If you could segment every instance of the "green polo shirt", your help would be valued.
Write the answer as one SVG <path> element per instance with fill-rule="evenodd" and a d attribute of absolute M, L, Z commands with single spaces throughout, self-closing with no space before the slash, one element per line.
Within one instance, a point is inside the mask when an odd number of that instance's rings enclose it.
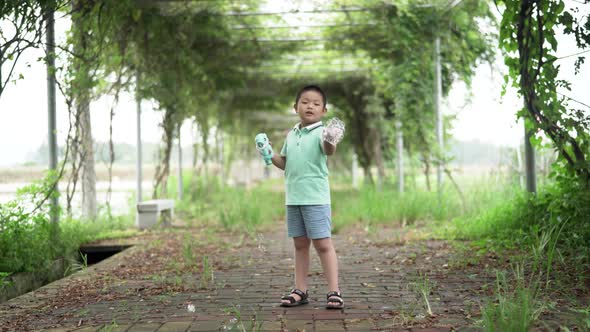
<path fill-rule="evenodd" d="M 300 129 L 299 123 L 290 131 L 280 153 L 281 155 L 286 157 L 285 175 L 286 193 L 286 205 L 323 205 L 331 203 L 328 178 L 327 157 L 323 150 L 322 137 L 323 125 L 320 121 Z"/>

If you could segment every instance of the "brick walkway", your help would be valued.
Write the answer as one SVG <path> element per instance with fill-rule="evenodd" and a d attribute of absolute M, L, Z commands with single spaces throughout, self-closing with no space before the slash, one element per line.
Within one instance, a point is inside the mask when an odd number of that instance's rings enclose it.
<path fill-rule="evenodd" d="M 87 331 L 172 331 L 260 330 L 265 331 L 368 331 L 379 330 L 444 331 L 455 330 L 475 324 L 470 315 L 476 315 L 491 274 L 478 267 L 463 266 L 455 269 L 451 249 L 442 241 L 405 241 L 394 229 L 369 237 L 361 232 L 334 235 L 335 246 L 339 257 L 341 287 L 346 305 L 343 310 L 324 310 L 326 285 L 317 256 L 314 250 L 310 278 L 310 304 L 292 308 L 278 307 L 279 297 L 292 286 L 292 244 L 281 230 L 258 235 L 257 239 L 235 236 L 223 238 L 220 247 L 202 246 L 197 248 L 199 266 L 191 268 L 182 265 L 183 241 L 188 231 L 181 229 L 141 240 L 139 244 L 92 267 L 0 305 L 0 331 L 24 330 Z M 202 276 L 204 255 L 208 256 L 214 277 L 212 281 Z M 432 288 L 428 297 L 433 315 L 428 315 L 420 285 Z"/>

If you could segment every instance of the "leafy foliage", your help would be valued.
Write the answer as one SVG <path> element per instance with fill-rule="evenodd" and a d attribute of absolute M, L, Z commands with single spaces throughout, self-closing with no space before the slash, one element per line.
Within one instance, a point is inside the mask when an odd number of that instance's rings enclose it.
<path fill-rule="evenodd" d="M 50 266 L 55 259 L 69 257 L 78 251 L 79 245 L 103 237 L 106 230 L 111 236 L 126 236 L 130 234 L 113 234 L 112 231 L 124 229 L 129 225 L 129 221 L 124 218 L 103 219 L 92 222 L 69 219 L 63 220 L 58 224 L 50 223 L 50 214 L 56 212 L 51 210 L 51 205 L 45 203 L 47 198 L 57 194 L 53 189 L 55 183 L 56 173 L 49 172 L 44 179 L 20 189 L 15 199 L 0 205 L 0 272 L 40 271 Z"/>
<path fill-rule="evenodd" d="M 43 203 L 49 195 L 55 195 L 53 188 L 55 181 L 55 174 L 49 172 L 45 180 L 19 189 L 16 199 L 0 205 L 0 271 L 7 272 L 29 271 L 41 267 L 45 267 L 52 262 L 44 258 L 54 256 L 59 249 L 55 245 L 56 228 L 50 222 L 50 206 Z"/>
<path fill-rule="evenodd" d="M 14 70 L 20 58 L 28 49 L 39 48 L 42 46 L 46 20 L 45 12 L 49 9 L 58 9 L 63 7 L 67 1 L 57 0 L 20 0 L 18 1 L 2 1 L 0 4 L 0 17 L 5 25 L 0 31 L 0 98 L 8 84 L 14 76 Z M 24 77 L 19 73 L 19 79 Z M 6 72 L 3 70 L 7 68 Z"/>
<path fill-rule="evenodd" d="M 500 32 L 500 44 L 505 53 L 505 62 L 509 69 L 507 80 L 511 82 L 525 99 L 525 108 L 519 113 L 519 117 L 524 117 L 529 130 L 537 135 L 541 132 L 548 136 L 559 153 L 558 161 L 560 166 L 556 170 L 558 177 L 575 174 L 590 187 L 590 118 L 585 110 L 568 108 L 567 98 L 557 88 L 570 89 L 570 83 L 557 78 L 559 71 L 558 59 L 555 54 L 558 44 L 556 37 L 557 29 L 562 28 L 566 34 L 574 34 L 579 48 L 590 47 L 590 19 L 586 15 L 587 23 L 574 19 L 576 9 L 572 11 L 565 10 L 564 0 L 542 0 L 540 1 L 497 1 L 505 6 Z M 584 60 L 578 59 L 576 71 Z M 535 139 L 536 144 L 541 140 Z"/>
<path fill-rule="evenodd" d="M 373 9 L 365 13 L 349 13 L 339 23 L 350 23 L 345 27 L 326 31 L 329 36 L 347 37 L 328 46 L 348 49 L 352 52 L 362 52 L 372 59 L 372 69 L 368 78 L 375 90 L 364 91 L 361 84 L 351 84 L 352 88 L 344 93 L 349 96 L 357 95 L 365 100 L 365 106 L 374 104 L 369 123 L 357 129 L 365 136 L 352 136 L 362 164 L 370 156 L 360 148 L 364 144 L 373 145 L 381 143 L 386 150 L 393 140 L 394 126 L 393 118 L 402 120 L 405 148 L 411 152 L 417 152 L 424 156 L 425 167 L 429 167 L 429 157 L 434 153 L 441 161 L 444 153 L 436 148 L 434 133 L 435 106 L 434 99 L 434 41 L 440 37 L 442 46 L 441 57 L 443 94 L 447 94 L 456 79 L 469 83 L 476 66 L 482 62 L 488 62 L 493 59 L 492 44 L 494 40 L 493 34 L 481 32 L 482 21 L 494 25 L 493 16 L 486 1 L 463 1 L 452 9 L 444 2 L 396 2 L 389 4 L 373 1 L 365 1 L 366 5 Z M 374 135 L 366 135 L 367 128 L 376 128 L 383 138 L 379 142 L 371 139 Z M 363 112 L 349 104 L 342 106 L 354 109 L 353 113 Z M 352 126 L 358 125 L 358 121 L 351 121 Z M 370 103 L 370 98 L 378 98 Z"/>
<path fill-rule="evenodd" d="M 510 246 L 528 246 L 536 242 L 539 235 L 545 233 L 554 233 L 557 228 L 561 233 L 557 243 L 557 248 L 573 260 L 584 264 L 588 264 L 590 236 L 590 224 L 587 219 L 590 214 L 590 195 L 584 184 L 573 178 L 568 181 L 564 181 L 543 187 L 535 197 L 521 193 L 512 199 L 500 204 L 497 208 L 482 212 L 479 216 L 455 219 L 452 231 L 460 238 L 482 239 L 489 238 L 493 239 L 498 243 L 503 243 Z"/>

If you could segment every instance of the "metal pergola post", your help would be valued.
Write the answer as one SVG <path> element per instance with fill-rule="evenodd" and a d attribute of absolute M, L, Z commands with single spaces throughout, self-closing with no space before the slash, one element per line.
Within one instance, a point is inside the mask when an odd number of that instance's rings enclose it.
<path fill-rule="evenodd" d="M 399 187 L 398 188 L 400 193 L 404 193 L 404 180 L 403 157 L 403 140 L 402 127 L 402 123 L 399 119 L 395 121 L 396 135 L 397 162 L 398 176 L 398 183 Z"/>
<path fill-rule="evenodd" d="M 358 187 L 358 176 L 359 178 L 358 169 L 358 157 L 356 153 L 354 152 L 353 151 L 352 160 L 351 170 L 352 176 L 352 187 L 355 189 L 359 188 Z"/>
<path fill-rule="evenodd" d="M 442 193 L 443 175 L 443 161 L 442 155 L 444 150 L 443 131 L 443 119 L 441 103 L 442 97 L 442 79 L 441 74 L 440 51 L 440 37 L 437 36 L 435 40 L 435 100 L 436 134 L 439 152 L 439 158 L 437 166 L 437 188 L 439 193 Z"/>
<path fill-rule="evenodd" d="M 46 36 L 47 62 L 46 66 L 47 74 L 47 94 L 48 116 L 48 136 L 49 158 L 49 169 L 53 171 L 57 169 L 57 144 L 56 113 L 56 89 L 55 66 L 55 29 L 54 8 L 48 8 L 46 14 Z M 54 195 L 51 199 L 52 212 L 51 215 L 51 222 L 56 223 L 60 220 L 57 212 L 58 204 L 58 196 Z M 54 189 L 58 193 L 58 183 L 56 181 Z"/>
<path fill-rule="evenodd" d="M 181 201 L 183 198 L 183 189 L 182 168 L 182 156 L 181 135 L 181 129 L 182 123 L 180 123 L 179 122 L 177 132 L 178 130 L 178 165 L 177 170 L 178 182 L 178 186 L 177 190 L 178 198 Z"/>
<path fill-rule="evenodd" d="M 138 72 L 136 75 L 136 119 L 137 135 L 136 142 L 137 146 L 136 169 L 136 182 L 137 180 L 136 189 L 136 202 L 139 203 L 142 201 L 142 151 L 141 128 L 141 100 L 139 92 L 139 87 L 140 75 Z"/>

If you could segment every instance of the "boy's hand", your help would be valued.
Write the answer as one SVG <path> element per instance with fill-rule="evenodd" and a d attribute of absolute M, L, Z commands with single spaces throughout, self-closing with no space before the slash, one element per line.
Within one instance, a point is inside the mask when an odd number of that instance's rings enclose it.
<path fill-rule="evenodd" d="M 345 128 L 344 124 L 340 119 L 334 118 L 329 120 L 326 127 L 323 132 L 323 140 L 335 146 L 337 144 L 342 140 L 344 134 Z"/>
<path fill-rule="evenodd" d="M 323 133 L 323 140 L 333 145 L 336 145 L 340 141 L 343 136 L 343 131 L 339 128 L 332 127 L 328 127 L 327 129 L 326 127 Z"/>

